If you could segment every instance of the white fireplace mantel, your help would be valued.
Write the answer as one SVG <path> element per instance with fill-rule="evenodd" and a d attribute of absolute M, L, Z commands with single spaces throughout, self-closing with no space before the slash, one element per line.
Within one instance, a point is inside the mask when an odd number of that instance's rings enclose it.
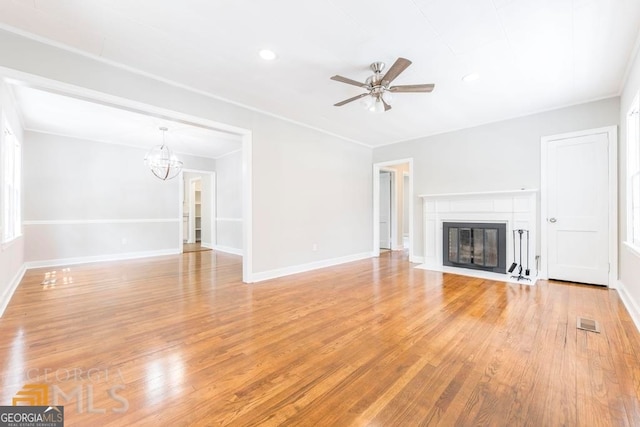
<path fill-rule="evenodd" d="M 535 260 L 536 252 L 537 198 L 538 190 L 532 189 L 502 191 L 465 193 L 431 194 L 419 195 L 423 199 L 424 225 L 424 263 L 419 268 L 440 271 L 445 271 L 498 280 L 510 281 L 511 274 L 499 274 L 467 269 L 444 267 L 442 250 L 443 246 L 443 222 L 497 222 L 506 224 L 507 267 L 513 262 L 513 242 L 512 231 L 519 229 L 529 230 L 529 255 L 528 264 L 531 271 L 531 281 L 519 281 L 524 284 L 534 284 L 537 276 Z M 526 253 L 526 248 L 523 246 L 523 265 L 527 266 Z"/>

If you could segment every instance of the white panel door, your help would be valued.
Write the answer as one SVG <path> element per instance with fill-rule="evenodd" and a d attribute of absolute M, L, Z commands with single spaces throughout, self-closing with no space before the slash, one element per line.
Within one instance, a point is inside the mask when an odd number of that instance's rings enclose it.
<path fill-rule="evenodd" d="M 380 249 L 391 249 L 391 172 L 380 172 Z"/>
<path fill-rule="evenodd" d="M 608 286 L 609 258 L 608 214 L 609 210 L 608 191 L 608 135 L 604 133 L 548 141 L 547 150 L 547 187 L 548 201 L 547 217 L 548 247 L 548 277 L 554 279 Z"/>

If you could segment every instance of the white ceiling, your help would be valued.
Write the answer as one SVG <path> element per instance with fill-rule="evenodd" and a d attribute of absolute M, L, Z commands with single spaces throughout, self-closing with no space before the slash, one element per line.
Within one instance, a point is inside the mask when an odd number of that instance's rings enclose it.
<path fill-rule="evenodd" d="M 376 0 L 276 0 L 272 1 L 228 0 L 0 0 L 0 23 L 100 57 L 218 96 L 374 146 L 618 95 L 637 41 L 640 24 L 640 0 L 396 0 L 392 2 Z M 370 74 L 368 65 L 375 60 L 391 64 L 399 55 L 414 61 L 394 84 L 436 83 L 432 94 L 396 94 L 390 111 L 374 116 L 355 102 L 339 108 L 332 105 L 359 93 L 361 89 L 329 80 L 334 73 L 362 81 Z M 265 63 L 256 53 L 264 47 L 275 50 L 279 59 Z M 460 78 L 473 71 L 481 75 L 480 81 L 465 84 Z"/>
<path fill-rule="evenodd" d="M 168 129 L 165 134 L 166 143 L 174 153 L 179 153 L 211 158 L 216 158 L 241 149 L 241 137 L 196 125 L 152 116 L 28 87 L 15 85 L 12 89 L 19 108 L 24 129 L 83 139 L 134 146 L 147 149 L 160 144 L 163 136 L 159 128 L 164 126 Z"/>

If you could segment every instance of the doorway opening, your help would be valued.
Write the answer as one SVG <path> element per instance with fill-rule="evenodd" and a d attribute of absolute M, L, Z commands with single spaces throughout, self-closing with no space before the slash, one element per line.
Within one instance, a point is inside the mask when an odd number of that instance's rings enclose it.
<path fill-rule="evenodd" d="M 212 250 L 216 240 L 215 231 L 215 203 L 216 199 L 215 184 L 215 172 L 187 170 L 182 172 L 182 195 L 181 199 L 182 215 L 182 253 Z"/>
<path fill-rule="evenodd" d="M 379 256 L 381 249 L 388 249 L 393 251 L 408 250 L 409 262 L 414 262 L 413 233 L 414 214 L 413 179 L 413 158 L 390 161 L 373 164 L 373 239 L 372 256 Z"/>
<path fill-rule="evenodd" d="M 397 238 L 395 235 L 396 227 L 394 227 L 395 217 L 392 213 L 392 208 L 394 200 L 395 170 L 391 169 L 385 169 L 380 171 L 379 176 L 380 186 L 379 195 L 380 199 L 379 220 L 379 227 L 380 233 L 379 248 L 381 251 L 386 250 L 391 250 L 393 246 L 392 242 Z"/>
<path fill-rule="evenodd" d="M 617 274 L 617 128 L 614 126 L 543 137 L 541 141 L 541 273 L 542 278 L 616 287 Z"/>
<path fill-rule="evenodd" d="M 16 87 L 23 87 L 79 101 L 95 104 L 96 108 L 91 111 L 113 109 L 128 114 L 140 115 L 142 124 L 158 121 L 162 123 L 169 122 L 187 126 L 194 129 L 194 133 L 198 134 L 198 129 L 228 134 L 239 139 L 241 144 L 242 186 L 242 217 L 241 222 L 243 251 L 242 252 L 242 271 L 243 283 L 253 283 L 252 264 L 252 144 L 252 133 L 249 129 L 241 128 L 198 116 L 189 115 L 173 110 L 144 103 L 133 99 L 68 84 L 64 82 L 45 78 L 40 76 L 6 68 L 3 68 L 1 77 L 6 83 Z M 171 218 L 153 219 L 143 219 L 141 223 L 170 223 L 171 229 L 177 231 L 174 247 L 166 251 L 172 253 L 182 253 L 183 238 L 182 207 L 177 215 Z M 143 139 L 139 139 L 130 145 L 137 146 Z M 145 256 L 153 251 L 140 252 Z M 179 190 L 181 203 L 183 190 Z M 182 186 L 177 184 L 178 190 Z M 130 256 L 128 252 L 124 255 Z M 123 219 L 114 219 L 118 221 Z"/>

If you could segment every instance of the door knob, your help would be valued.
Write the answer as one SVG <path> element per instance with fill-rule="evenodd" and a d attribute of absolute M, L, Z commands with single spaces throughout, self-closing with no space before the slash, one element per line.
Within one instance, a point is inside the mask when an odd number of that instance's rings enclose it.
<path fill-rule="evenodd" d="M 547 220 L 551 223 L 556 223 L 557 221 L 557 219 L 555 218 L 550 218 Z"/>

